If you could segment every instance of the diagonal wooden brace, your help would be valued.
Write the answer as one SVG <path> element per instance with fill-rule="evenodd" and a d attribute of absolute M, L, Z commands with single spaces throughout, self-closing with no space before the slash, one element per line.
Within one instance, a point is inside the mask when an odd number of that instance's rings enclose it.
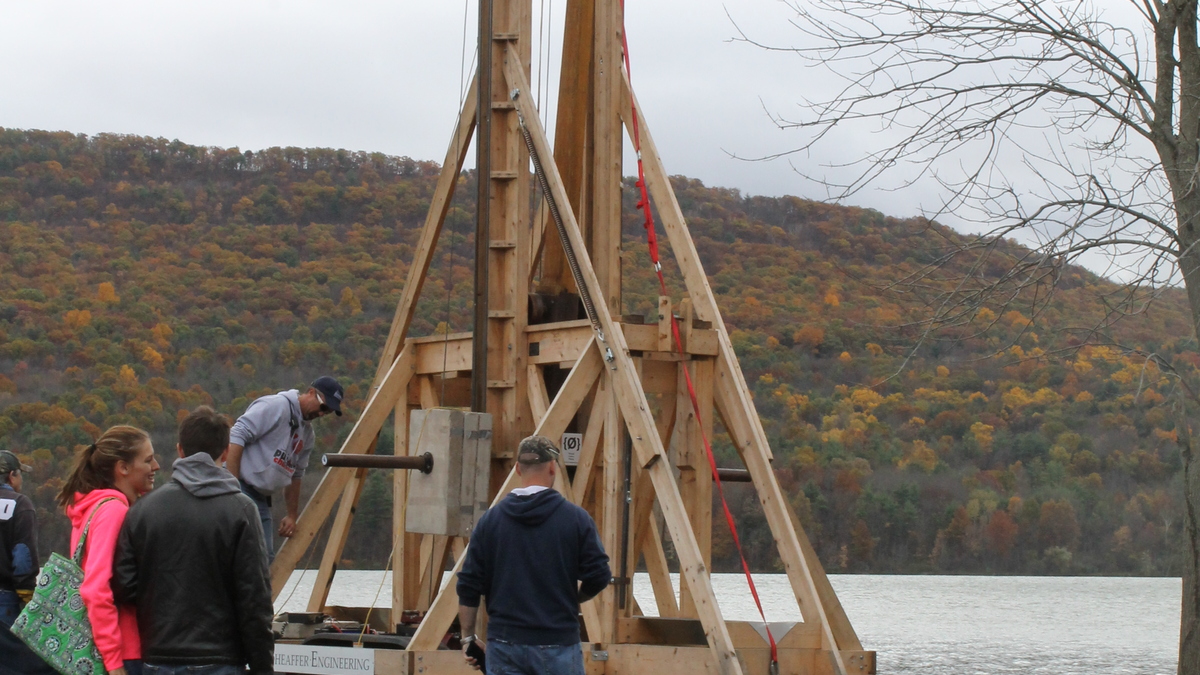
<path fill-rule="evenodd" d="M 376 375 L 369 401 L 376 399 L 404 341 L 452 198 L 475 126 L 477 81 L 473 79 L 440 175 L 417 249 L 393 320 Z M 294 535 L 284 543 L 271 566 L 272 598 L 276 599 L 339 497 L 355 474 L 354 469 L 332 469 L 327 471 L 299 517 Z M 352 445 L 349 437 L 339 452 L 350 454 L 373 451 L 375 440 L 385 418 L 365 424 L 365 411 L 356 423 L 352 437 L 363 427 L 363 435 L 371 437 L 365 442 L 358 440 Z"/>
<path fill-rule="evenodd" d="M 598 280 L 588 258 L 585 254 L 576 256 L 582 279 L 593 297 L 601 300 L 594 303 L 597 320 L 603 333 L 603 341 L 598 334 L 596 345 L 605 359 L 605 367 L 630 434 L 638 460 L 651 478 L 680 560 L 681 572 L 693 590 L 697 611 L 718 670 L 723 675 L 742 675 L 742 667 L 734 650 L 732 640 L 713 593 L 709 572 L 706 568 L 664 449 L 620 326 L 611 317 Z M 556 166 L 549 160 L 553 154 L 532 102 L 528 84 L 517 53 L 510 44 L 506 52 L 505 73 L 517 107 L 531 135 L 538 155 L 547 160 L 543 165 L 552 192 L 563 218 L 569 245 L 577 252 L 586 253 L 587 249 L 574 216 L 569 207 L 569 200 Z"/>

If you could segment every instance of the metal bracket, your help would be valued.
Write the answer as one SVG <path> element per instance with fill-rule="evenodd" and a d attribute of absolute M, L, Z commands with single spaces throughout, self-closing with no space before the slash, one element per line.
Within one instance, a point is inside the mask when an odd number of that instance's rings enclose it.
<path fill-rule="evenodd" d="M 592 661 L 608 661 L 608 650 L 593 650 L 591 653 Z"/>

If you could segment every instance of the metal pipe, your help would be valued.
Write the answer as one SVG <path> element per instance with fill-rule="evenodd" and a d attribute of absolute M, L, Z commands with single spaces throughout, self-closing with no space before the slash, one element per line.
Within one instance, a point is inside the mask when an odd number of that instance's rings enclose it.
<path fill-rule="evenodd" d="M 728 468 L 718 468 L 717 471 L 719 477 L 722 482 L 740 482 L 747 483 L 752 482 L 752 478 L 748 470 L 744 469 Z"/>
<path fill-rule="evenodd" d="M 413 456 L 397 456 L 387 455 L 330 453 L 323 456 L 321 460 L 322 465 L 328 467 L 369 468 L 404 470 L 416 470 L 426 474 L 432 473 L 433 465 L 433 457 L 431 453 L 427 452 L 421 455 Z"/>
<path fill-rule="evenodd" d="M 487 361 L 489 329 L 488 317 L 490 232 L 491 156 L 493 80 L 493 0 L 479 0 L 479 56 L 476 142 L 477 152 L 477 181 L 474 288 L 473 366 L 471 389 L 471 411 L 487 412 L 488 365 Z"/>

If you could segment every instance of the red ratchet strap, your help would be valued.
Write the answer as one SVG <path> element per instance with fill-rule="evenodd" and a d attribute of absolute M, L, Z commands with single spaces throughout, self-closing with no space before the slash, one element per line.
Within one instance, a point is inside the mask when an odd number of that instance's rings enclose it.
<path fill-rule="evenodd" d="M 739 538 L 735 521 L 727 502 L 710 441 L 703 427 L 698 399 L 688 368 L 682 367 L 686 384 L 712 475 L 735 546 L 752 595 L 763 622 L 770 646 L 771 664 L 778 663 L 776 642 L 766 621 L 765 614 Z M 669 296 L 661 266 L 658 242 L 647 189 L 641 153 L 639 119 L 631 92 L 630 98 L 632 113 L 633 143 L 637 156 L 638 179 L 636 184 L 640 191 L 640 197 L 636 207 L 643 212 L 649 254 L 663 295 Z M 683 350 L 678 323 L 674 313 L 670 312 L 672 333 L 677 351 L 682 354 Z M 622 35 L 626 72 L 631 81 L 631 68 L 628 44 L 625 28 L 623 24 Z M 621 0 L 622 18 L 624 23 L 624 0 Z"/>

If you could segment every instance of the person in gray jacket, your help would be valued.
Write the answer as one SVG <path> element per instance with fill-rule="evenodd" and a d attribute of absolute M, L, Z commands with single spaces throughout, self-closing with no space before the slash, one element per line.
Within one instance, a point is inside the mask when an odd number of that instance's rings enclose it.
<path fill-rule="evenodd" d="M 180 458 L 173 464 L 171 481 L 139 499 L 128 512 L 118 538 L 111 583 L 116 601 L 135 605 L 145 675 L 184 675 L 201 672 L 207 675 L 236 675 L 247 670 L 256 675 L 273 673 L 272 601 L 264 541 L 256 506 L 240 489 L 237 480 L 219 465 L 229 445 L 229 420 L 209 407 L 199 407 L 180 423 L 177 451 Z"/>
<path fill-rule="evenodd" d="M 332 412 L 341 417 L 341 404 L 344 394 L 342 386 L 333 377 L 323 376 L 316 379 L 305 393 L 293 389 L 255 399 L 231 429 L 226 467 L 239 481 L 243 492 L 255 502 L 258 508 L 267 545 L 268 562 L 273 562 L 275 551 L 273 536 L 272 495 L 282 488 L 287 512 L 277 530 L 281 537 L 292 537 L 298 515 L 301 483 L 316 439 L 310 422 Z"/>

